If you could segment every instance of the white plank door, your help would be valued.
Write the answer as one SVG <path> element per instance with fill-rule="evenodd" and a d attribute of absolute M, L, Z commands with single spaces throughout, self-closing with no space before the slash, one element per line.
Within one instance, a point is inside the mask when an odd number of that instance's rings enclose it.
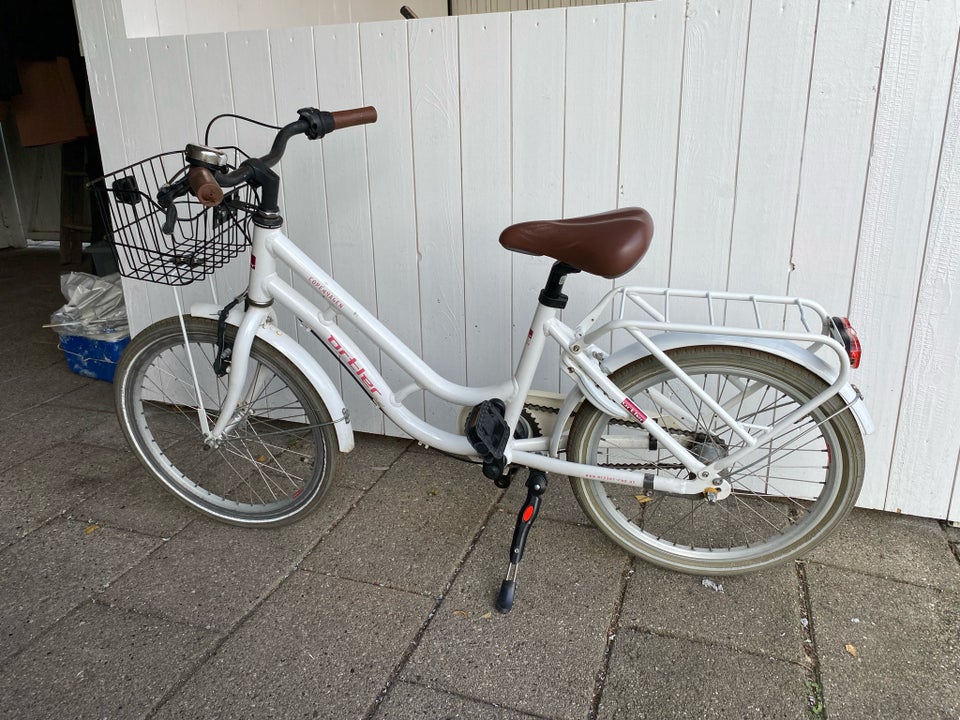
<path fill-rule="evenodd" d="M 898 508 L 887 501 L 888 483 L 916 303 L 941 148 L 960 20 L 956 2 L 917 3 L 906 0 L 894 0 L 887 38 L 873 146 L 855 274 L 851 311 L 867 353 L 873 352 L 859 369 L 857 381 L 869 398 L 870 408 L 877 423 L 877 433 L 870 440 L 867 462 L 867 482 L 860 501 L 870 507 Z M 896 468 L 896 472 L 911 472 L 905 468 Z"/>
<path fill-rule="evenodd" d="M 365 127 L 352 127 L 335 132 L 323 140 L 324 183 L 333 273 L 335 278 L 372 313 L 377 314 L 379 306 L 374 263 Z M 317 78 L 320 106 L 329 111 L 363 106 L 359 27 L 354 24 L 314 27 Z M 379 433 L 384 431 L 382 413 L 369 400 L 349 370 L 342 370 L 344 399 L 351 411 L 351 422 L 357 430 Z M 380 368 L 380 352 L 374 344 L 354 330 L 352 334 L 365 355 Z"/>
<path fill-rule="evenodd" d="M 463 246 L 460 159 L 460 132 L 458 34 L 457 23 L 455 19 L 430 19 L 409 23 L 409 57 L 412 91 L 413 141 L 419 252 L 420 304 L 423 357 L 439 373 L 452 382 L 463 383 L 466 379 Z M 439 427 L 450 430 L 455 428 L 460 410 L 430 395 L 426 396 L 426 419 Z"/>
<path fill-rule="evenodd" d="M 958 94 L 959 62 L 954 69 L 953 90 L 944 139 L 919 285 L 916 310 L 913 317 L 898 428 L 894 441 L 890 480 L 887 492 L 886 509 L 919 508 L 920 514 L 937 516 L 948 505 L 952 517 L 956 517 L 956 502 L 951 503 L 951 495 L 956 493 L 957 458 L 960 454 L 960 435 L 955 430 L 955 398 L 960 397 L 960 374 L 957 369 L 960 358 L 960 235 L 960 98 Z"/>
<path fill-rule="evenodd" d="M 512 191 L 513 222 L 560 218 L 563 214 L 563 169 L 566 33 L 566 14 L 562 9 L 514 14 L 511 31 L 512 45 L 511 69 L 513 178 Z M 513 277 L 511 306 L 513 331 L 512 337 L 513 363 L 515 367 L 527 337 L 540 289 L 545 285 L 551 263 L 548 259 L 516 254 L 512 258 Z M 552 342 L 547 347 L 534 379 L 534 388 L 549 392 L 559 391 L 558 350 Z"/>
<path fill-rule="evenodd" d="M 621 128 L 620 115 L 623 59 L 624 5 L 611 5 L 567 9 L 567 35 L 563 212 L 566 218 L 608 211 L 617 207 L 619 195 L 618 180 Z M 568 276 L 564 290 L 571 300 L 560 315 L 566 323 L 574 325 L 586 316 L 604 294 L 613 288 L 614 281 L 585 273 Z M 560 387 L 571 387 L 570 381 L 564 378 Z"/>
<path fill-rule="evenodd" d="M 470 385 L 489 385 L 504 381 L 512 375 L 510 294 L 512 274 L 511 254 L 497 243 L 500 232 L 511 223 L 511 74 L 510 59 L 511 15 L 500 14 L 460 17 L 460 83 L 463 213 L 463 228 L 467 380 Z"/>
<path fill-rule="evenodd" d="M 418 271 L 417 223 L 413 164 L 411 102 L 406 20 L 360 25 L 363 103 L 378 108 L 378 122 L 366 129 L 371 228 L 376 282 L 378 318 L 406 345 L 419 355 L 422 350 L 420 315 L 418 311 L 421 305 Z M 382 354 L 382 374 L 392 388 L 401 389 L 410 381 L 396 363 Z M 406 406 L 423 418 L 424 397 L 417 395 L 407 400 Z M 385 421 L 385 431 L 393 436 L 403 434 L 393 422 Z"/>
<path fill-rule="evenodd" d="M 889 0 L 866 0 L 855 3 L 820 3 L 805 132 L 789 292 L 804 297 L 815 298 L 835 315 L 848 314 L 856 259 L 866 179 L 872 143 L 872 133 L 886 30 Z"/>
<path fill-rule="evenodd" d="M 727 287 L 730 291 L 786 295 L 790 268 L 792 239 L 801 166 L 801 156 L 818 5 L 802 0 L 784 0 L 776 3 L 754 3 L 750 19 L 750 37 L 745 74 L 736 193 Z M 751 326 L 754 322 L 752 309 L 731 304 L 726 319 L 732 324 Z M 765 307 L 760 314 L 764 327 L 782 327 L 783 308 Z"/>
<path fill-rule="evenodd" d="M 653 0 L 649 2 L 627 4 L 625 11 L 625 23 L 618 205 L 622 207 L 639 206 L 651 213 L 655 229 L 652 244 L 639 265 L 625 277 L 617 281 L 618 285 L 662 286 L 667 284 L 673 229 L 674 196 L 683 56 L 684 4 L 673 0 Z"/>
<path fill-rule="evenodd" d="M 675 214 L 669 285 L 680 288 L 722 289 L 726 286 L 732 222 L 735 198 L 737 164 L 740 133 L 743 85 L 750 3 L 745 0 L 690 0 L 687 6 Z"/>

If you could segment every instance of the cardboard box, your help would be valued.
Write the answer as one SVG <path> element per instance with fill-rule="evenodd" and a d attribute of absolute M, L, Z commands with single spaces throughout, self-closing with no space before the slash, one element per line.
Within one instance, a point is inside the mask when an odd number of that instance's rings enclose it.
<path fill-rule="evenodd" d="M 21 145 L 28 147 L 68 142 L 88 134 L 76 84 L 68 60 L 62 56 L 53 60 L 18 61 L 17 66 L 23 93 L 14 97 L 12 102 L 13 110 Z"/>

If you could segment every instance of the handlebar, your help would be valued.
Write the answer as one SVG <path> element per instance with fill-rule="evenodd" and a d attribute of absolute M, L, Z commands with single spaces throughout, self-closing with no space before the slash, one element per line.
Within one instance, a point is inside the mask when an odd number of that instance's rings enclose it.
<path fill-rule="evenodd" d="M 174 207 L 173 200 L 191 191 L 205 208 L 213 207 L 223 202 L 223 189 L 249 183 L 264 189 L 261 205 L 270 211 L 276 204 L 276 175 L 270 170 L 284 155 L 288 141 L 297 135 L 304 134 L 311 140 L 318 139 L 335 130 L 377 122 L 377 113 L 374 107 L 369 106 L 332 112 L 322 111 L 315 108 L 305 108 L 298 111 L 299 119 L 288 124 L 279 130 L 268 153 L 260 158 L 248 158 L 236 169 L 229 172 L 221 172 L 206 164 L 192 160 L 186 179 L 163 189 L 158 197 L 161 206 L 168 210 L 168 222 L 164 225 L 171 230 L 176 218 L 170 219 L 169 209 Z"/>

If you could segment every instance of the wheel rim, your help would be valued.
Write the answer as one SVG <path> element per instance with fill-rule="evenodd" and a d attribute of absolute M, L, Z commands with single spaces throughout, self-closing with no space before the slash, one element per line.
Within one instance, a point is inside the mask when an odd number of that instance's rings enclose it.
<path fill-rule="evenodd" d="M 822 407 L 798 421 L 792 430 L 764 445 L 763 454 L 733 466 L 728 477 L 734 492 L 724 500 L 711 504 L 702 496 L 673 496 L 661 493 L 642 494 L 635 488 L 592 481 L 581 481 L 588 512 L 620 544 L 643 555 L 675 565 L 728 567 L 779 559 L 785 554 L 795 554 L 832 521 L 844 468 L 840 442 L 829 412 Z M 624 388 L 635 402 L 705 463 L 734 451 L 744 443 L 665 369 L 639 378 L 632 388 Z M 683 366 L 686 372 L 742 422 L 761 427 L 797 407 L 813 393 L 761 369 L 732 369 L 729 363 L 701 361 Z M 598 413 L 584 434 L 583 461 L 676 477 L 686 477 L 687 471 L 664 449 L 651 450 L 647 434 L 638 424 L 615 421 Z"/>
<path fill-rule="evenodd" d="M 274 362 L 254 349 L 242 404 L 243 415 L 218 448 L 210 449 L 204 444 L 187 354 L 181 341 L 155 350 L 129 382 L 125 395 L 129 397 L 129 413 L 132 429 L 140 441 L 133 443 L 146 463 L 175 495 L 206 513 L 225 520 L 255 523 L 278 522 L 294 513 L 319 493 L 326 455 L 318 414 L 312 409 L 302 390 L 286 381 Z M 190 349 L 210 428 L 218 420 L 216 411 L 226 393 L 226 377 L 218 378 L 211 367 L 216 353 L 215 336 L 201 330 L 191 333 Z"/>

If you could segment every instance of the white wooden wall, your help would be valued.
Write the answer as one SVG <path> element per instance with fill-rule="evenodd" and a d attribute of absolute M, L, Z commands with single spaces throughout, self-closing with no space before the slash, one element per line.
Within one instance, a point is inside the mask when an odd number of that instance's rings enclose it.
<path fill-rule="evenodd" d="M 400 18 L 401 0 L 271 0 L 267 1 L 245 0 L 121 0 L 127 37 L 149 37 L 195 33 L 228 32 L 252 29 L 275 28 L 389 20 Z M 407 0 L 406 4 L 421 17 L 447 15 L 447 0 Z"/>
<path fill-rule="evenodd" d="M 560 8 L 642 1 L 647 0 L 451 0 L 450 7 L 452 15 L 505 12 L 555 8 Z"/>
<path fill-rule="evenodd" d="M 233 110 L 271 122 L 287 122 L 305 104 L 331 109 L 374 103 L 381 113 L 378 124 L 294 147 L 282 167 L 287 228 L 350 289 L 453 380 L 484 383 L 510 372 L 549 262 L 505 253 L 495 243 L 499 229 L 513 221 L 586 213 L 635 204 L 649 208 L 658 226 L 654 244 L 641 266 L 619 282 L 800 294 L 818 299 L 834 313 L 851 315 L 865 346 L 865 362 L 856 375 L 879 429 L 868 441 L 868 469 L 861 505 L 960 521 L 959 438 L 953 411 L 960 403 L 960 89 L 957 85 L 958 0 L 774 0 L 662 0 L 450 18 L 127 40 L 117 0 L 77 0 L 106 165 L 113 168 L 197 138 L 210 115 Z M 127 285 L 135 326 L 172 310 L 167 290 Z M 581 275 L 569 279 L 570 315 L 585 310 L 611 282 Z M 261 151 L 269 134 L 242 124 L 225 123 L 216 139 Z M 346 380 L 343 388 L 361 429 L 390 432 Z M 242 261 L 217 280 L 221 297 L 242 281 Z M 561 389 L 557 371 L 545 365 L 538 374 L 542 389 Z M 451 411 L 427 397 L 424 410 L 432 418 L 450 418 Z M 190 287 L 191 298 L 210 291 Z"/>

